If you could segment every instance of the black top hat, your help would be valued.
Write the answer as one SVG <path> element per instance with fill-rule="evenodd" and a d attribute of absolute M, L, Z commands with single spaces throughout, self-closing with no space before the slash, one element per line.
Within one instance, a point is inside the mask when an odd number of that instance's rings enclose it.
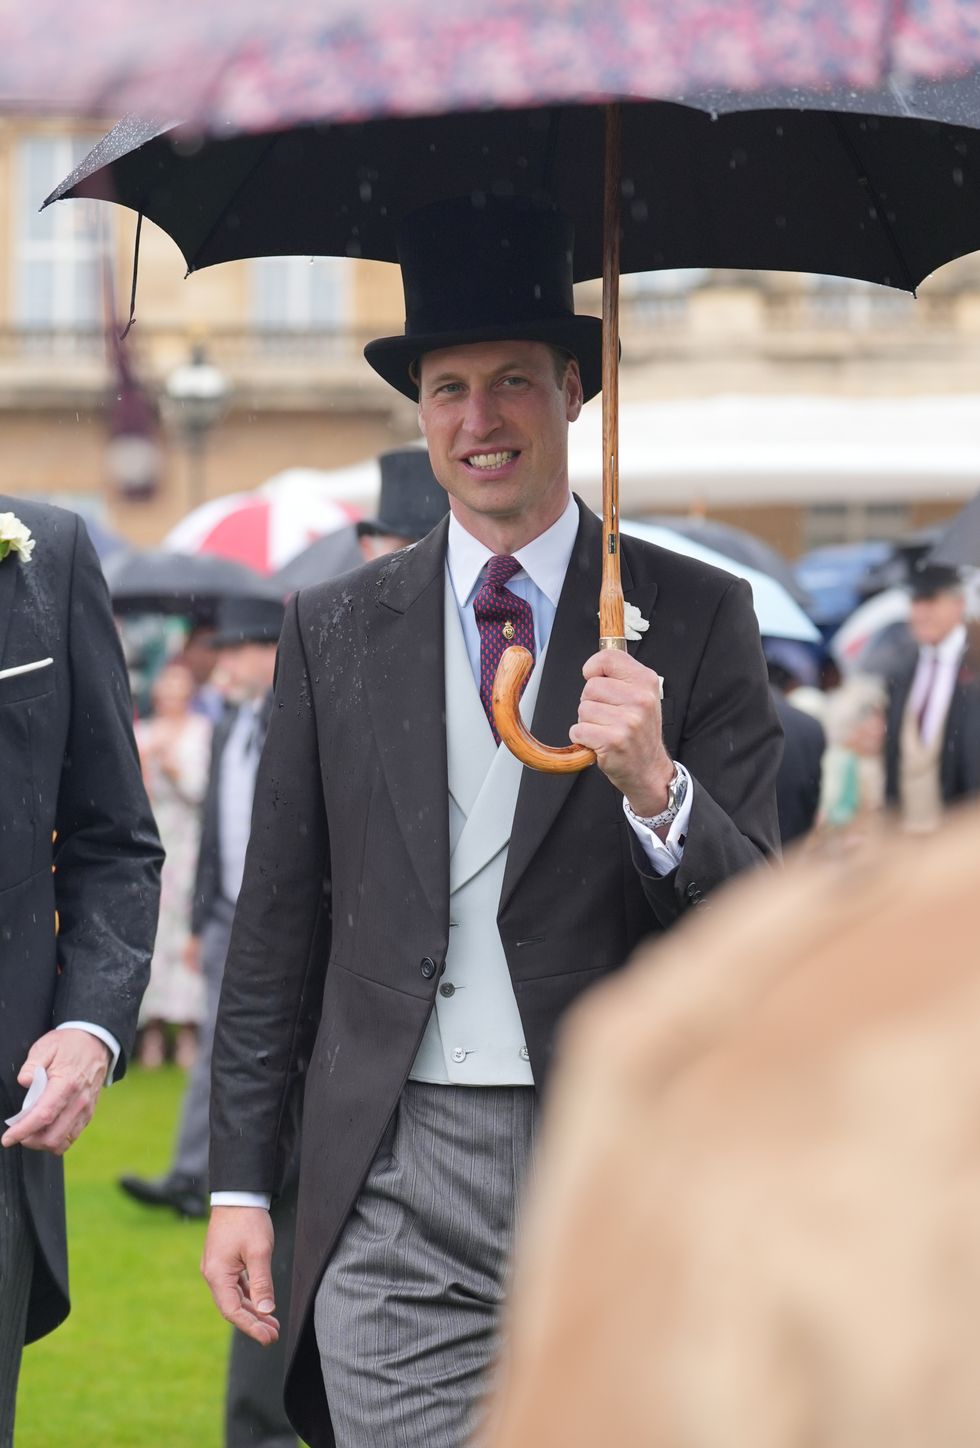
<path fill-rule="evenodd" d="M 216 619 L 216 630 L 210 645 L 215 648 L 227 648 L 249 643 L 278 643 L 284 617 L 284 606 L 279 597 L 242 597 L 221 599 L 218 605 Z"/>
<path fill-rule="evenodd" d="M 447 493 L 439 484 L 433 474 L 428 454 L 423 447 L 410 447 L 390 451 L 380 456 L 381 482 L 378 518 L 358 521 L 357 527 L 358 536 L 385 534 L 417 541 L 426 535 L 446 514 L 449 506 Z"/>
<path fill-rule="evenodd" d="M 387 382 L 414 401 L 419 391 L 408 370 L 424 352 L 482 341 L 531 340 L 557 345 L 578 359 L 586 401 L 601 388 L 601 319 L 575 315 L 572 288 L 573 225 L 552 207 L 520 198 L 464 198 L 432 204 L 404 218 L 398 229 L 398 250 L 405 296 L 405 335 L 375 339 L 364 348 L 367 361 Z"/>
<path fill-rule="evenodd" d="M 912 598 L 926 599 L 931 598 L 944 591 L 956 590 L 962 586 L 962 579 L 958 570 L 952 567 L 923 561 L 917 563 L 910 569 L 908 585 Z"/>

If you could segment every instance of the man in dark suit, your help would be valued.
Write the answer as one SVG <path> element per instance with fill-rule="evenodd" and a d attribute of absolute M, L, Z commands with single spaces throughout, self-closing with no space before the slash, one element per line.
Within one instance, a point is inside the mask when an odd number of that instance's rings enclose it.
<path fill-rule="evenodd" d="M 277 597 L 223 600 L 210 646 L 217 651 L 216 673 L 227 701 L 226 712 L 214 730 L 208 785 L 203 806 L 202 831 L 192 910 L 192 950 L 204 976 L 206 999 L 198 1051 L 184 1095 L 172 1163 L 163 1177 L 153 1181 L 129 1174 L 119 1179 L 123 1191 L 145 1205 L 175 1210 L 181 1217 L 205 1217 L 211 1053 L 222 976 L 246 848 L 258 760 L 268 724 L 276 644 L 284 613 Z M 232 1346 L 225 1400 L 225 1446 L 229 1448 L 293 1448 L 297 1442 L 282 1408 L 283 1351 L 260 1354 L 253 1344 L 243 1339 Z M 275 1281 L 286 1299 L 295 1208 L 295 1174 L 285 1184 L 277 1205 L 277 1252 Z"/>
<path fill-rule="evenodd" d="M 783 755 L 776 781 L 777 810 L 781 843 L 785 846 L 808 835 L 815 823 L 820 805 L 823 757 L 826 747 L 826 737 L 822 723 L 792 704 L 793 691 L 800 686 L 814 687 L 817 676 L 816 664 L 808 649 L 794 641 L 770 638 L 763 641 L 774 705 L 783 730 L 784 742 Z"/>
<path fill-rule="evenodd" d="M 965 622 L 965 597 L 957 569 L 920 562 L 911 571 L 909 629 L 914 645 L 889 680 L 885 754 L 887 803 L 900 814 L 904 828 L 914 833 L 929 832 L 939 826 L 947 806 L 980 795 L 980 651 Z"/>
<path fill-rule="evenodd" d="M 62 1157 L 91 1119 L 100 1089 L 125 1074 L 156 930 L 162 852 L 141 780 L 126 671 L 98 561 L 79 517 L 60 509 L 0 495 L 0 1086 L 0 1115 L 7 1120 L 23 1107 L 24 1091 L 43 1068 L 48 1082 L 39 1099 L 0 1139 L 0 1445 L 12 1442 L 14 1400 L 22 1346 L 54 1329 L 69 1313 Z"/>
<path fill-rule="evenodd" d="M 185 1093 L 172 1165 L 163 1178 L 154 1182 L 127 1175 L 119 1180 L 123 1190 L 144 1204 L 169 1207 L 186 1217 L 205 1217 L 211 1048 L 222 976 L 247 843 L 255 778 L 269 715 L 276 646 L 284 608 L 276 598 L 243 598 L 222 600 L 211 647 L 219 651 L 217 671 L 229 707 L 214 731 L 208 785 L 202 809 L 202 829 L 191 916 L 192 949 L 205 980 L 206 1002 L 197 1055 Z"/>
<path fill-rule="evenodd" d="M 291 600 L 280 644 L 275 708 L 257 783 L 253 829 L 218 1014 L 212 1089 L 212 1215 L 203 1267 L 222 1313 L 258 1341 L 275 1340 L 268 1206 L 290 1148 L 288 1119 L 299 1059 L 308 1056 L 287 1391 L 291 1419 L 315 1448 L 389 1442 L 407 1448 L 453 1448 L 464 1440 L 491 1356 L 518 1192 L 533 1142 L 534 1094 L 545 1083 L 557 1019 L 584 988 L 620 966 L 640 939 L 669 928 L 734 873 L 777 849 L 774 787 L 780 744 L 748 588 L 728 575 L 631 539 L 622 540 L 623 588 L 635 624 L 633 652 L 596 651 L 602 525 L 568 493 L 567 427 L 600 384 L 600 324 L 572 312 L 570 227 L 548 210 L 465 200 L 410 217 L 399 239 L 408 314 L 406 335 L 371 343 L 367 358 L 383 377 L 417 402 L 434 472 L 451 497 L 452 515 L 417 545 Z M 526 772 L 495 740 L 488 710 L 494 660 L 508 638 L 526 639 L 540 660 L 523 699 L 538 738 L 594 747 L 600 766 L 572 776 Z M 329 937 L 319 944 L 324 880 L 330 887 Z"/>

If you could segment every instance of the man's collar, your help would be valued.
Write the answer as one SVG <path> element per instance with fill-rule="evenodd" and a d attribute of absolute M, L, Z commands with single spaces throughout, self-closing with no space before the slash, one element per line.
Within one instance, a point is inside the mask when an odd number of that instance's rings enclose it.
<path fill-rule="evenodd" d="M 557 605 L 579 526 L 579 511 L 570 493 L 567 504 L 560 518 L 543 533 L 513 555 L 521 565 L 522 570 L 553 605 Z M 462 608 L 469 602 L 484 567 L 494 553 L 473 536 L 451 514 L 448 527 L 447 560 L 450 577 L 458 605 Z"/>
<path fill-rule="evenodd" d="M 961 623 L 934 647 L 934 656 L 940 661 L 946 663 L 955 663 L 966 646 L 967 638 L 967 632 L 965 624 Z"/>

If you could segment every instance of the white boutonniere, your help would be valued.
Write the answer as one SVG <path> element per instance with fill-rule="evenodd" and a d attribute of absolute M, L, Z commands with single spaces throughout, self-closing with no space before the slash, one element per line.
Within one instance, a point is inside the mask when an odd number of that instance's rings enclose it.
<path fill-rule="evenodd" d="M 627 601 L 624 605 L 624 628 L 627 641 L 638 641 L 649 628 L 649 621 L 641 615 L 639 608 Z"/>
<path fill-rule="evenodd" d="M 29 529 L 11 512 L 0 513 L 0 562 L 11 552 L 18 554 L 25 563 L 30 562 L 35 545 Z"/>

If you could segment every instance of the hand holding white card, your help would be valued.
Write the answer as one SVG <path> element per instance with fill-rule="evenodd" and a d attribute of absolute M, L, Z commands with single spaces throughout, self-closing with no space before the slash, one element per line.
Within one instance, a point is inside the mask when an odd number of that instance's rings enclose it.
<path fill-rule="evenodd" d="M 38 1065 L 35 1069 L 33 1078 L 20 1110 L 12 1116 L 6 1119 L 5 1123 L 8 1127 L 13 1126 L 23 1119 L 27 1114 L 40 1100 L 48 1084 L 48 1077 L 44 1067 Z"/>

